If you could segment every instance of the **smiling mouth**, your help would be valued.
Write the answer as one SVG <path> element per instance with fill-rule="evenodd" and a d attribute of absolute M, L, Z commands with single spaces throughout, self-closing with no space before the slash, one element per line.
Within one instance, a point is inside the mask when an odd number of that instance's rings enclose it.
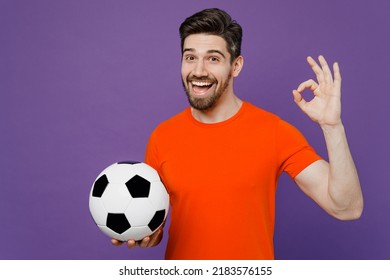
<path fill-rule="evenodd" d="M 192 91 L 194 95 L 201 96 L 206 94 L 213 85 L 214 83 L 207 81 L 191 81 L 190 83 L 192 87 Z"/>

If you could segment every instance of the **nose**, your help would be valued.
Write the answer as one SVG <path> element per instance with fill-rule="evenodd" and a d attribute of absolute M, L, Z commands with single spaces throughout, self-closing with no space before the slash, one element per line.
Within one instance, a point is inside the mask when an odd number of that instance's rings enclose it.
<path fill-rule="evenodd" d="M 193 75 L 199 77 L 207 76 L 207 70 L 205 66 L 205 64 L 203 60 L 198 60 L 195 65 L 194 69 L 193 70 Z"/>

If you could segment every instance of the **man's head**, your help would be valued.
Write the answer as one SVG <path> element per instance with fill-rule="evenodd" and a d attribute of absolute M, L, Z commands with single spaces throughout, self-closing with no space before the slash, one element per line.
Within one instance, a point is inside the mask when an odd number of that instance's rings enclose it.
<path fill-rule="evenodd" d="M 213 108 L 218 104 L 227 104 L 222 101 L 231 99 L 234 95 L 233 88 L 233 78 L 238 76 L 242 68 L 243 63 L 243 59 L 240 53 L 241 37 L 242 33 L 241 28 L 238 24 L 234 22 L 228 14 L 218 9 L 209 9 L 197 13 L 185 20 L 180 27 L 182 54 L 182 81 L 189 101 L 192 107 L 202 111 L 206 111 Z"/>
<path fill-rule="evenodd" d="M 185 39 L 190 35 L 203 33 L 204 34 L 220 36 L 224 39 L 231 57 L 231 64 L 239 56 L 241 55 L 242 29 L 240 25 L 230 17 L 230 15 L 220 9 L 214 8 L 212 9 L 207 9 L 194 14 L 186 19 L 181 25 L 179 29 L 180 33 L 182 52 Z"/>

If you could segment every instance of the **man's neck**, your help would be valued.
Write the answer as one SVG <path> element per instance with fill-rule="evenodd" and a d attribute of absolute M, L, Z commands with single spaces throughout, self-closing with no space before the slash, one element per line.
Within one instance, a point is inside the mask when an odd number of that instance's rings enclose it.
<path fill-rule="evenodd" d="M 243 103 L 244 102 L 234 95 L 228 100 L 219 100 L 213 107 L 208 110 L 203 111 L 192 108 L 192 114 L 194 118 L 200 122 L 209 124 L 221 122 L 226 120 L 234 116 L 240 109 Z"/>

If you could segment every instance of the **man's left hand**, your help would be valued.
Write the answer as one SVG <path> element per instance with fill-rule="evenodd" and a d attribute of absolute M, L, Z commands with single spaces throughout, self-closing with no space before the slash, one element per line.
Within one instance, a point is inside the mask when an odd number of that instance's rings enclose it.
<path fill-rule="evenodd" d="M 334 77 L 324 57 L 319 55 L 319 60 L 320 66 L 310 55 L 307 60 L 317 78 L 317 82 L 311 79 L 305 81 L 300 84 L 296 90 L 293 90 L 294 101 L 301 109 L 305 113 L 314 121 L 323 127 L 324 126 L 335 126 L 341 124 L 341 76 L 338 63 L 334 63 L 333 66 Z M 314 98 L 307 102 L 303 97 L 302 94 L 305 89 L 309 89 L 314 93 Z"/>

